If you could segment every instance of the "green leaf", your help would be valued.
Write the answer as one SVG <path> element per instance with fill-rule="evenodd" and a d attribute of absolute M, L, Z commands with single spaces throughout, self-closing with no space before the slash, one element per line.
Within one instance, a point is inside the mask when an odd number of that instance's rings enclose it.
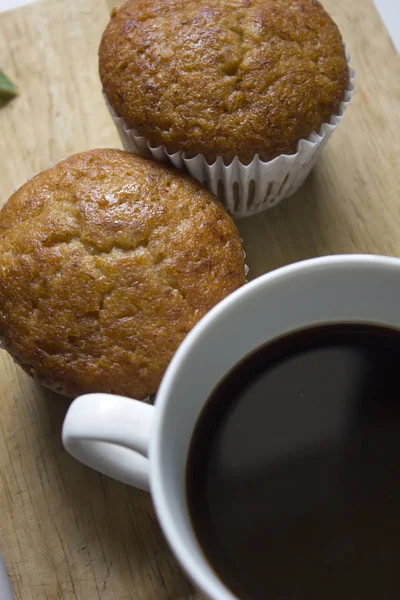
<path fill-rule="evenodd" d="M 14 96 L 18 94 L 17 88 L 13 82 L 6 76 L 4 72 L 0 69 L 0 97 L 3 96 Z"/>

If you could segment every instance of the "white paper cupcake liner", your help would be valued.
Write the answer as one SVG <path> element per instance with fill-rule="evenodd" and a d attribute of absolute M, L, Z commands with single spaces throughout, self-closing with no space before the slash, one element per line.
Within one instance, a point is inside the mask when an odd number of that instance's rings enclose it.
<path fill-rule="evenodd" d="M 250 164 L 244 165 L 236 156 L 230 165 L 225 165 L 222 157 L 218 157 L 213 164 L 208 164 L 203 154 L 189 158 L 181 151 L 170 154 L 164 145 L 154 146 L 136 130 L 127 126 L 123 118 L 118 116 L 103 93 L 104 98 L 125 150 L 164 162 L 187 171 L 221 200 L 225 207 L 231 215 L 238 218 L 258 213 L 274 206 L 283 199 L 295 193 L 304 182 L 315 163 L 321 151 L 340 122 L 355 90 L 355 71 L 349 66 L 350 72 L 349 86 L 345 93 L 337 114 L 332 115 L 329 122 L 322 125 L 318 133 L 314 132 L 306 139 L 301 139 L 298 144 L 296 153 L 291 155 L 283 154 L 267 162 L 262 161 L 257 153 Z M 348 65 L 351 58 L 347 53 Z"/>

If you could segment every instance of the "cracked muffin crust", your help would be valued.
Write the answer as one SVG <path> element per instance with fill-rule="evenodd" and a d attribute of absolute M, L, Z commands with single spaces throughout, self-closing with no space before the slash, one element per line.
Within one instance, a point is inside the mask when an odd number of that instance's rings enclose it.
<path fill-rule="evenodd" d="M 142 399 L 156 391 L 167 365 L 186 334 L 209 309 L 245 282 L 243 251 L 237 229 L 218 201 L 191 178 L 145 159 L 122 151 L 103 149 L 74 155 L 33 178 L 13 194 L 0 213 L 0 340 L 19 365 L 42 384 L 70 397 L 83 393 L 99 391 L 116 393 Z"/>
<path fill-rule="evenodd" d="M 210 161 L 221 155 L 229 162 L 236 154 L 244 162 L 249 162 L 257 152 L 263 160 L 268 161 L 281 154 L 295 152 L 298 141 L 316 131 L 337 111 L 349 82 L 349 71 L 341 36 L 336 25 L 317 0 L 129 0 L 119 9 L 114 9 L 99 48 L 99 70 L 104 91 L 114 110 L 133 128 L 155 145 L 165 144 L 169 151 L 185 151 L 189 157 L 201 153 Z"/>

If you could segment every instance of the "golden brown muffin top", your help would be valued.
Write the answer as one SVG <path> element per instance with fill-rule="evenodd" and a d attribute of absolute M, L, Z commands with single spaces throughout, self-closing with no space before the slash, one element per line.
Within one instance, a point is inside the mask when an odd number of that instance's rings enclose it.
<path fill-rule="evenodd" d="M 243 253 L 237 229 L 218 201 L 191 178 L 145 159 L 122 151 L 103 149 L 74 155 L 36 176 L 14 193 L 0 213 L 0 338 L 4 346 L 22 367 L 43 384 L 68 396 L 94 391 L 113 392 L 141 399 L 156 391 L 167 365 L 186 334 L 206 312 L 245 281 Z"/>
<path fill-rule="evenodd" d="M 317 0 L 128 0 L 119 10 L 114 9 L 99 48 L 100 77 L 109 102 L 126 123 L 155 144 L 165 144 L 170 151 L 185 150 L 190 157 L 201 152 L 212 161 L 218 154 L 229 160 L 237 154 L 246 163 L 258 152 L 265 161 L 284 153 L 295 153 L 298 141 L 316 131 L 337 111 L 349 82 L 349 72 L 340 33 L 336 25 Z"/>

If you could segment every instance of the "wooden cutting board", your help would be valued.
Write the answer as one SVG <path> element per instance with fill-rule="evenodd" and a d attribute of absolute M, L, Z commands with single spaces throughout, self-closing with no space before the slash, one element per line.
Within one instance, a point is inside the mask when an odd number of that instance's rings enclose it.
<path fill-rule="evenodd" d="M 159 528 L 148 495 L 112 481 L 78 464 L 64 452 L 60 440 L 60 428 L 69 403 L 35 384 L 0 351 L 0 550 L 4 556 L 17 600 L 188 600 L 194 593 L 168 549 Z M 400 60 L 370 0 L 325 0 L 324 4 L 340 26 L 358 74 L 356 95 L 342 122 L 302 190 L 273 211 L 238 222 L 244 242 L 251 278 L 285 264 L 318 255 L 361 252 L 400 255 Z M 0 16 L 0 65 L 19 84 L 21 95 L 0 109 L 0 200 L 5 201 L 13 189 L 31 175 L 70 153 L 96 147 L 121 146 L 102 101 L 97 73 L 97 46 L 111 6 L 104 0 L 44 0 Z"/>

